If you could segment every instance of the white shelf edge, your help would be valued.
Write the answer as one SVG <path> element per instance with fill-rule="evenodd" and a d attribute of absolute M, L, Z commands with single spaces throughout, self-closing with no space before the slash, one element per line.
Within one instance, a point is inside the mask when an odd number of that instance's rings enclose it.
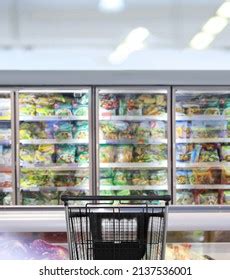
<path fill-rule="evenodd" d="M 167 144 L 168 142 L 168 140 L 166 139 L 159 139 L 155 138 L 157 139 L 145 141 L 141 142 L 142 141 L 128 140 L 103 140 L 103 139 L 99 141 L 99 144 L 129 144 L 139 145 L 150 144 Z"/>
<path fill-rule="evenodd" d="M 122 163 L 100 163 L 100 168 L 128 168 L 126 169 L 133 168 L 159 168 L 157 169 L 164 168 L 168 168 L 167 161 L 162 163 L 163 162 L 146 163 L 136 163 L 132 162 Z"/>
<path fill-rule="evenodd" d="M 90 143 L 86 140 L 77 140 L 75 139 L 63 140 L 49 139 L 36 139 L 32 140 L 20 140 L 20 143 L 24 145 L 29 144 L 33 145 L 46 144 L 88 144 Z"/>
<path fill-rule="evenodd" d="M 128 185 L 130 186 L 123 185 L 119 186 L 110 185 L 106 186 L 101 186 L 100 185 L 99 190 L 153 190 L 151 191 L 158 190 L 168 190 L 168 186 L 166 185 L 142 185 L 136 186 Z"/>
<path fill-rule="evenodd" d="M 177 161 L 176 166 L 177 170 L 179 168 L 211 168 L 211 167 L 215 168 L 230 167 L 230 162 L 205 162 L 189 163 L 178 163 Z"/>
<path fill-rule="evenodd" d="M 167 121 L 167 115 L 165 116 L 125 116 L 127 115 L 121 116 L 105 116 L 99 115 L 99 121 L 117 121 L 121 120 L 126 121 L 147 121 L 156 120 L 163 121 Z"/>
<path fill-rule="evenodd" d="M 222 143 L 220 142 L 225 143 L 230 143 L 230 138 L 191 138 L 189 139 L 176 139 L 176 144 L 183 143 Z"/>
<path fill-rule="evenodd" d="M 185 184 L 187 185 L 176 185 L 176 190 L 184 190 L 182 189 L 188 190 L 192 190 L 193 188 L 193 190 L 197 189 L 201 190 L 203 189 L 207 190 L 220 189 L 230 190 L 230 185 L 223 185 L 219 184 L 211 185 L 191 185 Z"/>
<path fill-rule="evenodd" d="M 50 187 L 31 187 L 27 188 L 19 187 L 19 189 L 20 191 L 31 192 L 47 191 L 74 191 L 89 190 L 89 187 L 85 186 L 66 187 L 57 187 L 54 186 Z"/>

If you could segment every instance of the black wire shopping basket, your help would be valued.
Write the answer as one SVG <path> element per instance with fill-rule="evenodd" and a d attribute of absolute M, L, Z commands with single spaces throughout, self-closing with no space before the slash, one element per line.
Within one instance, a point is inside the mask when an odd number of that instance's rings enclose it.
<path fill-rule="evenodd" d="M 119 260 L 164 259 L 165 254 L 168 207 L 170 199 L 169 195 L 163 196 L 82 196 L 61 196 L 65 206 L 65 210 L 67 227 L 67 236 L 69 249 L 70 259 L 75 260 Z M 88 201 L 85 206 L 74 206 L 68 205 L 70 201 L 77 201 Z M 163 201 L 163 204 L 157 205 L 151 204 L 155 201 Z M 128 198 L 129 204 L 126 203 Z"/>

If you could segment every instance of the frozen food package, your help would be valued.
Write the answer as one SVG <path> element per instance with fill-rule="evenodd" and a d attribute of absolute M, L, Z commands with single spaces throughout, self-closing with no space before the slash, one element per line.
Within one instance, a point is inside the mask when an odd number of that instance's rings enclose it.
<path fill-rule="evenodd" d="M 59 171 L 55 173 L 54 178 L 54 185 L 57 187 L 74 187 L 76 184 L 76 179 L 75 172 L 69 171 L 68 172 L 64 171 Z"/>
<path fill-rule="evenodd" d="M 199 162 L 219 162 L 220 160 L 218 153 L 218 148 L 216 144 L 203 144 L 200 153 L 199 158 Z"/>
<path fill-rule="evenodd" d="M 194 147 L 194 145 L 192 144 L 177 144 L 176 147 L 176 160 L 179 162 L 191 162 L 192 158 L 192 154 Z"/>
<path fill-rule="evenodd" d="M 125 97 L 119 97 L 119 112 L 118 112 L 120 116 L 125 115 L 127 115 L 127 103 Z"/>
<path fill-rule="evenodd" d="M 26 123 L 24 122 L 20 124 L 19 134 L 20 138 L 20 139 L 27 140 L 33 139 L 33 132 L 32 134 L 33 129 L 32 128 L 33 124 L 29 123 Z"/>
<path fill-rule="evenodd" d="M 82 117 L 88 117 L 88 106 L 86 105 L 76 105 L 78 106 L 73 106 L 72 110 L 72 114 L 75 116 Z"/>
<path fill-rule="evenodd" d="M 87 121 L 80 121 L 78 122 L 77 122 L 75 126 L 73 128 L 73 137 L 74 139 L 83 140 L 88 140 L 89 136 L 89 126 Z"/>
<path fill-rule="evenodd" d="M 122 127 L 121 125 L 117 126 L 119 127 L 119 139 L 122 140 L 129 140 L 134 139 L 137 135 L 137 129 L 139 125 L 140 124 L 132 122 L 126 123 L 128 122 L 121 122 L 123 123 Z"/>
<path fill-rule="evenodd" d="M 0 205 L 12 205 L 12 194 L 10 193 L 6 193 L 0 192 Z M 2 251 L 1 252 L 2 254 Z"/>
<path fill-rule="evenodd" d="M 136 145 L 134 148 L 134 161 L 137 162 L 158 162 L 166 160 L 167 156 L 167 149 L 166 145 L 162 144 L 158 145 Z"/>
<path fill-rule="evenodd" d="M 77 153 L 76 155 L 76 159 L 75 161 L 80 164 L 88 164 L 89 162 L 89 155 L 88 146 L 84 145 L 78 145 L 76 149 Z"/>
<path fill-rule="evenodd" d="M 219 195 L 218 191 L 212 191 L 214 190 L 208 191 L 210 190 L 204 190 L 206 191 L 201 191 L 200 194 L 200 204 L 203 205 L 217 205 L 218 203 L 218 199 Z"/>
<path fill-rule="evenodd" d="M 119 131 L 115 123 L 114 122 L 110 122 L 102 121 L 100 123 L 100 131 L 99 129 L 100 139 L 103 140 L 117 140 L 119 137 Z"/>
<path fill-rule="evenodd" d="M 188 171 L 186 170 L 177 170 L 176 173 L 176 182 L 178 185 L 182 185 L 189 184 L 188 173 Z"/>
<path fill-rule="evenodd" d="M 35 159 L 35 155 L 36 147 L 32 145 L 21 145 L 20 148 L 20 158 L 21 162 L 26 163 L 34 163 Z"/>
<path fill-rule="evenodd" d="M 36 114 L 36 105 L 32 104 L 20 104 L 19 107 L 20 116 L 35 116 Z"/>
<path fill-rule="evenodd" d="M 81 105 L 88 105 L 89 101 L 89 99 L 88 94 L 80 94 L 79 96 L 74 99 L 73 104 L 76 104 L 74 103 Z"/>
<path fill-rule="evenodd" d="M 50 106 L 46 106 L 36 105 L 36 115 L 39 116 L 53 116 L 55 111 L 54 112 L 54 108 Z"/>
<path fill-rule="evenodd" d="M 90 188 L 89 187 L 89 178 L 87 177 L 76 177 L 76 187 L 82 186 Z"/>
<path fill-rule="evenodd" d="M 158 106 L 165 107 L 167 104 L 167 102 L 166 99 L 167 101 L 166 97 L 167 99 L 166 95 L 155 95 L 156 101 L 156 105 Z"/>
<path fill-rule="evenodd" d="M 193 205 L 195 204 L 195 200 L 193 192 L 191 191 L 183 190 L 185 191 L 177 191 L 176 196 L 177 204 L 180 205 Z"/>
<path fill-rule="evenodd" d="M 156 105 L 163 106 L 165 106 L 166 104 L 165 102 L 165 105 L 164 104 L 165 101 L 164 96 L 154 95 L 143 94 L 138 97 L 138 98 L 142 104 L 154 104 L 159 103 Z"/>
<path fill-rule="evenodd" d="M 136 137 L 138 141 L 145 141 L 149 140 L 151 133 L 150 126 L 149 122 L 141 122 L 137 128 L 136 133 Z"/>
<path fill-rule="evenodd" d="M 177 121 L 176 124 L 176 138 L 184 139 L 185 138 L 190 138 L 191 136 L 191 124 L 189 122 L 185 121 Z"/>
<path fill-rule="evenodd" d="M 222 114 L 226 116 L 229 116 L 230 114 L 230 108 L 225 108 L 227 109 L 224 109 Z"/>
<path fill-rule="evenodd" d="M 224 121 L 192 121 L 191 123 L 192 137 L 195 138 L 221 138 L 226 137 L 227 133 L 227 123 Z"/>
<path fill-rule="evenodd" d="M 0 165 L 5 165 L 9 166 L 11 163 L 11 147 L 9 146 L 0 145 Z"/>
<path fill-rule="evenodd" d="M 0 128 L 0 140 L 10 140 L 11 138 L 11 129 L 9 128 Z"/>
<path fill-rule="evenodd" d="M 100 178 L 104 178 L 113 177 L 113 169 L 109 169 L 105 168 L 107 169 L 100 169 Z"/>
<path fill-rule="evenodd" d="M 63 102 L 59 101 L 55 102 L 54 107 L 55 111 L 55 115 L 60 116 L 71 116 L 72 114 L 72 108 L 73 98 L 65 97 L 63 101 L 65 102 Z"/>
<path fill-rule="evenodd" d="M 72 135 L 73 125 L 71 122 L 58 122 L 53 125 L 54 135 L 54 137 L 59 140 L 63 140 L 72 139 Z"/>
<path fill-rule="evenodd" d="M 113 184 L 113 178 L 100 178 L 100 186 L 112 186 Z"/>
<path fill-rule="evenodd" d="M 226 167 L 224 167 L 222 168 L 221 177 L 221 184 L 230 184 L 230 168 Z"/>
<path fill-rule="evenodd" d="M 27 104 L 25 105 L 31 104 L 35 105 L 36 103 L 36 95 L 29 93 L 30 94 L 26 93 L 21 93 L 19 96 L 19 102 L 20 106 L 22 104 Z"/>
<path fill-rule="evenodd" d="M 102 144 L 104 145 L 100 145 L 100 162 L 103 163 L 107 163 L 114 162 L 115 158 L 115 155 L 116 151 L 115 146 L 111 145 L 106 145 Z"/>
<path fill-rule="evenodd" d="M 100 111 L 99 111 L 101 116 L 109 116 L 116 115 L 116 110 L 118 109 L 119 105 L 119 101 L 117 96 L 112 94 L 108 94 L 104 95 L 101 95 L 99 101 Z"/>
<path fill-rule="evenodd" d="M 187 173 L 188 180 L 188 184 L 193 185 L 197 184 L 196 183 L 196 178 L 194 170 L 188 170 Z"/>
<path fill-rule="evenodd" d="M 188 103 L 185 103 L 182 105 L 183 109 L 186 114 L 187 115 L 191 116 L 195 115 L 199 115 L 203 114 L 203 110 L 200 107 L 200 105 L 197 105 L 200 103 L 196 104 L 194 103 L 196 102 L 190 102 L 192 103 L 186 102 Z"/>
<path fill-rule="evenodd" d="M 132 177 L 132 184 L 135 185 L 149 185 L 149 172 L 148 170 L 136 171 L 138 170 L 134 171 L 133 170 Z"/>
<path fill-rule="evenodd" d="M 45 145 L 39 145 L 37 150 L 35 152 L 35 163 L 42 164 L 49 164 L 53 163 L 53 157 L 55 153 L 55 149 L 54 145 L 47 145 L 43 144 Z"/>
<path fill-rule="evenodd" d="M 163 185 L 167 184 L 167 171 L 165 170 L 157 170 L 155 171 L 151 171 L 150 177 L 149 181 L 150 185 Z"/>
<path fill-rule="evenodd" d="M 230 191 L 229 190 L 225 190 L 227 191 L 224 191 L 224 204 L 229 205 L 230 205 Z"/>
<path fill-rule="evenodd" d="M 162 139 L 166 138 L 167 131 L 166 124 L 164 121 L 152 121 L 150 122 L 150 126 L 151 138 L 153 139 L 157 138 Z"/>
<path fill-rule="evenodd" d="M 114 173 L 113 184 L 119 186 L 128 185 L 127 177 L 126 175 L 126 171 L 122 170 L 118 170 L 114 171 Z"/>
<path fill-rule="evenodd" d="M 11 102 L 10 98 L 0 98 L 0 111 L 10 110 L 11 106 Z"/>
<path fill-rule="evenodd" d="M 210 169 L 201 168 L 193 170 L 193 173 L 195 181 L 195 185 L 207 185 L 205 184 L 209 185 L 213 183 L 212 173 L 211 173 Z"/>
<path fill-rule="evenodd" d="M 220 111 L 219 108 L 208 108 L 204 110 L 204 115 L 220 115 Z"/>
<path fill-rule="evenodd" d="M 12 174 L 8 172 L 3 172 L 5 173 L 0 173 L 0 188 L 11 188 L 12 186 Z"/>
<path fill-rule="evenodd" d="M 180 102 L 176 102 L 175 109 L 177 117 L 178 116 L 184 116 L 186 112 L 185 111 L 185 110 L 182 105 L 184 105 Z"/>
<path fill-rule="evenodd" d="M 74 145 L 66 144 L 56 145 L 56 162 L 59 163 L 70 164 L 75 163 L 76 146 Z"/>
<path fill-rule="evenodd" d="M 132 116 L 140 116 L 142 115 L 143 101 L 142 103 L 138 97 L 139 96 L 133 95 L 127 95 L 125 98 L 127 106 L 127 115 Z"/>
<path fill-rule="evenodd" d="M 223 161 L 225 161 L 229 162 L 230 160 L 230 145 L 222 145 L 221 148 L 221 153 Z"/>
<path fill-rule="evenodd" d="M 125 162 L 132 162 L 133 160 L 133 146 L 131 145 L 118 145 L 116 151 L 116 162 L 122 163 Z"/>

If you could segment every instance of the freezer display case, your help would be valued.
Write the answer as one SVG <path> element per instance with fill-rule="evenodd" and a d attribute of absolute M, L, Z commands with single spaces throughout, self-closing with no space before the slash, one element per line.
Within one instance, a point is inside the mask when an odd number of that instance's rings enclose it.
<path fill-rule="evenodd" d="M 97 192 L 101 195 L 140 195 L 154 193 L 161 193 L 170 192 L 170 153 L 169 149 L 170 141 L 170 126 L 168 121 L 169 111 L 169 89 L 165 88 L 149 87 L 116 87 L 110 88 L 97 88 L 96 93 L 97 100 L 96 104 L 97 112 L 96 118 L 97 122 L 96 126 L 97 136 Z"/>
<path fill-rule="evenodd" d="M 91 126 L 90 119 L 91 93 L 89 88 L 80 88 L 78 89 L 49 89 L 21 90 L 17 92 L 18 116 L 18 127 L 17 131 L 18 143 L 18 154 L 19 160 L 17 168 L 18 172 L 18 200 L 20 204 L 27 205 L 51 205 L 62 204 L 59 197 L 64 193 L 79 195 L 90 194 L 89 190 L 91 174 L 91 148 L 90 141 Z"/>
<path fill-rule="evenodd" d="M 230 204 L 230 90 L 222 88 L 206 88 L 202 87 L 188 88 L 182 88 L 174 89 L 173 100 L 174 116 L 175 120 L 174 135 L 174 141 L 175 145 L 174 154 L 174 187 L 176 190 L 176 195 L 175 199 L 178 204 Z"/>
<path fill-rule="evenodd" d="M 14 113 L 13 106 L 13 93 L 9 91 L 0 91 L 0 205 L 9 205 L 14 203 L 14 188 L 15 184 L 14 181 L 15 175 L 14 162 L 14 140 L 13 111 Z"/>

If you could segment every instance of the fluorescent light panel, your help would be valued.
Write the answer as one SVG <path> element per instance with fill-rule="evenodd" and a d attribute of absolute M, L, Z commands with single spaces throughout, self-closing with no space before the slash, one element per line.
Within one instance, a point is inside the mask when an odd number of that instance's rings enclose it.
<path fill-rule="evenodd" d="M 214 39 L 214 36 L 210 34 L 203 32 L 199 32 L 201 33 L 196 34 L 191 41 L 190 44 L 191 47 L 197 50 L 202 50 L 208 47 Z"/>
<path fill-rule="evenodd" d="M 226 2 L 224 2 L 217 11 L 217 15 L 225 18 L 230 18 L 230 2 L 228 1 Z"/>
<path fill-rule="evenodd" d="M 125 6 L 124 0 L 100 0 L 99 3 L 99 9 L 103 12 L 120 12 L 124 10 Z"/>
<path fill-rule="evenodd" d="M 210 18 L 207 22 L 203 27 L 202 31 L 211 34 L 217 34 L 221 32 L 227 25 L 228 24 L 228 20 L 225 18 L 217 16 Z"/>

